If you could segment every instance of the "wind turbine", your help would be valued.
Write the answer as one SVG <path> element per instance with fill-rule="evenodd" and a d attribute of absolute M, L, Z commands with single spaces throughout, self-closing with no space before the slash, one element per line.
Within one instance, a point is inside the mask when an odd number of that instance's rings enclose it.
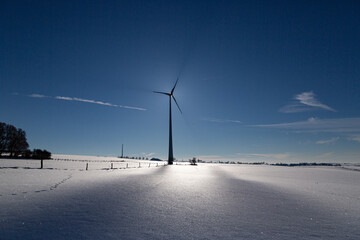
<path fill-rule="evenodd" d="M 182 112 L 173 94 L 175 89 L 178 82 L 178 78 L 175 84 L 170 93 L 154 91 L 154 93 L 164 94 L 165 95 L 169 96 L 169 147 L 168 160 L 168 164 L 171 165 L 173 164 L 173 160 L 174 160 L 173 156 L 173 152 L 172 135 L 172 116 L 171 105 L 172 99 L 174 100 L 181 114 L 182 114 Z"/>

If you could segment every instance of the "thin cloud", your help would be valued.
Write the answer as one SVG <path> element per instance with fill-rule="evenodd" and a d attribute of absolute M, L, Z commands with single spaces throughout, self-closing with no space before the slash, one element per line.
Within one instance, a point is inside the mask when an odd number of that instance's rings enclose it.
<path fill-rule="evenodd" d="M 270 124 L 254 125 L 250 125 L 256 127 L 269 128 L 282 129 L 293 130 L 299 132 L 360 132 L 360 118 L 344 118 L 324 119 L 320 119 L 312 117 L 305 121 L 292 122 L 284 123 Z"/>
<path fill-rule="evenodd" d="M 72 101 L 74 99 L 70 97 L 66 97 L 56 96 L 55 99 L 64 100 Z"/>
<path fill-rule="evenodd" d="M 148 109 L 137 107 L 127 106 L 114 104 L 107 102 L 100 101 L 88 99 L 81 98 L 75 97 L 57 96 L 54 97 L 42 95 L 40 94 L 31 94 L 27 96 L 29 97 L 36 98 L 51 98 L 59 100 L 72 101 L 82 102 L 87 103 L 95 104 L 112 107 L 116 107 L 130 109 L 144 111 Z"/>
<path fill-rule="evenodd" d="M 320 101 L 315 98 L 315 94 L 312 92 L 305 92 L 300 94 L 299 94 L 295 96 L 295 99 L 300 101 L 300 103 L 313 107 L 316 107 L 331 111 L 335 111 L 334 109 L 326 105 L 321 103 Z"/>
<path fill-rule="evenodd" d="M 221 156 L 219 155 L 199 155 L 201 156 L 197 156 L 195 157 L 201 160 L 208 161 L 214 161 L 212 162 L 221 161 L 240 161 L 241 159 L 237 157 L 226 155 Z"/>
<path fill-rule="evenodd" d="M 197 158 L 204 158 L 208 159 L 213 158 L 220 158 L 223 156 L 215 155 L 199 155 L 201 156 L 197 156 Z"/>
<path fill-rule="evenodd" d="M 207 161 L 227 161 L 244 162 L 265 161 L 285 160 L 289 160 L 292 155 L 289 153 L 237 153 L 233 155 L 207 155 L 197 156 L 199 159 Z"/>
<path fill-rule="evenodd" d="M 356 134 L 354 135 L 350 135 L 348 138 L 348 140 L 355 141 L 360 143 L 360 134 Z"/>
<path fill-rule="evenodd" d="M 317 158 L 327 158 L 333 155 L 335 153 L 333 152 L 326 152 L 328 153 L 324 153 L 320 155 L 314 157 Z"/>
<path fill-rule="evenodd" d="M 136 107 L 127 106 L 119 105 L 117 107 L 129 109 L 139 110 L 141 111 L 145 111 L 148 109 Z"/>
<path fill-rule="evenodd" d="M 37 98 L 46 98 L 47 96 L 39 94 L 31 94 L 27 96 L 30 96 L 28 97 Z"/>
<path fill-rule="evenodd" d="M 270 159 L 286 159 L 290 157 L 290 154 L 288 153 L 275 153 L 277 154 L 270 153 L 264 154 L 258 153 L 254 153 L 248 154 L 238 153 L 237 155 L 241 156 L 242 157 L 249 158 L 253 158 Z"/>
<path fill-rule="evenodd" d="M 339 140 L 339 137 L 333 137 L 329 139 L 321 140 L 317 141 L 316 144 L 327 144 L 337 142 L 335 141 Z"/>
<path fill-rule="evenodd" d="M 150 157 L 156 154 L 157 153 L 142 153 L 142 155 L 144 155 L 146 157 Z"/>
<path fill-rule="evenodd" d="M 201 120 L 206 121 L 212 122 L 223 123 L 241 123 L 241 121 L 237 120 L 230 120 L 222 119 L 208 118 L 204 118 Z"/>
<path fill-rule="evenodd" d="M 288 113 L 294 113 L 310 111 L 315 110 L 314 108 L 304 106 L 304 105 L 297 103 L 293 103 L 295 104 L 289 104 L 285 106 L 280 108 L 279 111 L 279 112 Z"/>
<path fill-rule="evenodd" d="M 316 95 L 311 91 L 309 92 L 305 92 L 298 94 L 294 96 L 295 103 L 292 103 L 285 106 L 279 109 L 280 112 L 289 113 L 302 112 L 314 110 L 319 109 L 336 112 L 336 110 L 322 103 L 317 99 L 316 100 Z"/>
<path fill-rule="evenodd" d="M 89 103 L 97 104 L 102 105 L 116 107 L 118 107 L 118 105 L 113 104 L 105 102 L 93 100 L 86 99 L 74 97 L 73 98 L 71 97 L 56 96 L 55 99 L 61 100 L 74 101 Z"/>

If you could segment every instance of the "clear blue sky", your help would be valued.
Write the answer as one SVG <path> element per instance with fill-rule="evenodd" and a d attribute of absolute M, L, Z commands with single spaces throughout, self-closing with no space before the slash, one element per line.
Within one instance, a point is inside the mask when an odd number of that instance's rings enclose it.
<path fill-rule="evenodd" d="M 360 162 L 360 1 L 0 1 L 0 120 L 26 130 L 30 148 L 45 148 L 53 153 L 103 155 L 120 155 L 123 142 L 126 155 L 166 157 L 168 148 L 168 98 L 151 91 L 170 91 L 178 76 L 180 78 L 175 95 L 183 111 L 182 115 L 173 107 L 174 157 L 187 159 L 194 156 L 209 160 L 269 161 L 282 162 L 293 161 Z"/>

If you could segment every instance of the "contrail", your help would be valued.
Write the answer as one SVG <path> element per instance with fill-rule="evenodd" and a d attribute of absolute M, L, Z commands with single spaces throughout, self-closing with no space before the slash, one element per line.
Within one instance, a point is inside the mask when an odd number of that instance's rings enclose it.
<path fill-rule="evenodd" d="M 241 121 L 237 120 L 230 120 L 224 119 L 208 118 L 204 118 L 201 120 L 206 121 L 220 123 L 242 123 Z"/>
<path fill-rule="evenodd" d="M 95 104 L 113 107 L 117 107 L 121 108 L 137 110 L 141 111 L 145 111 L 148 109 L 137 107 L 129 106 L 113 104 L 112 103 L 94 100 L 81 98 L 77 97 L 56 96 L 55 97 L 38 94 L 34 93 L 36 94 L 32 94 L 28 95 L 28 97 L 37 98 L 50 98 L 59 100 L 72 101 L 82 102 Z"/>

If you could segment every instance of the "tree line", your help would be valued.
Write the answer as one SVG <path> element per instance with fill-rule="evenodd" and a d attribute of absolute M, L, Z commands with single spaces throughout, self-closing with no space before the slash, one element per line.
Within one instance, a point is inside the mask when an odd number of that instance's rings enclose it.
<path fill-rule="evenodd" d="M 17 128 L 13 125 L 0 122 L 0 158 L 4 154 L 12 158 L 17 158 L 21 157 L 24 158 L 47 159 L 51 158 L 51 153 L 45 150 L 35 149 L 32 151 L 28 149 L 29 147 L 26 136 L 26 132 L 20 128 Z"/>

